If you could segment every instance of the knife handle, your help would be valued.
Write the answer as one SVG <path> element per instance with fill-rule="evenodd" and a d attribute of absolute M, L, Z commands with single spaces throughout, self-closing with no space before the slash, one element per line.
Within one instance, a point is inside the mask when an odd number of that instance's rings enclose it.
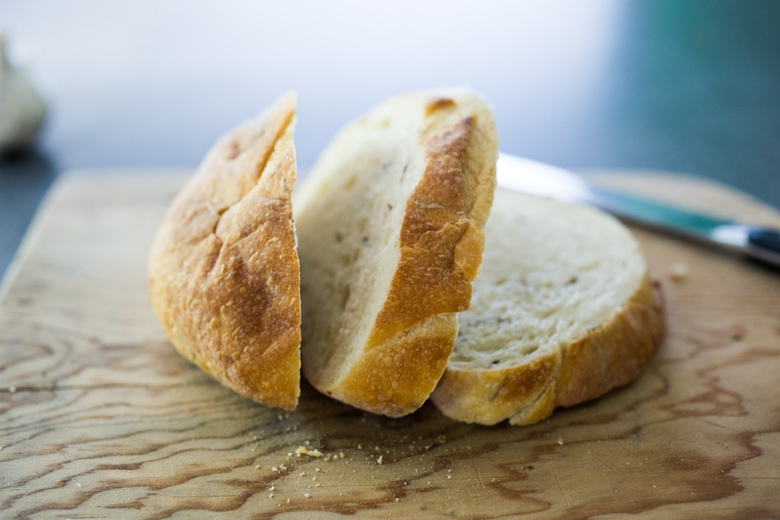
<path fill-rule="evenodd" d="M 780 232 L 778 231 L 754 227 L 748 230 L 747 235 L 747 246 L 745 250 L 748 256 L 768 263 L 780 268 Z"/>

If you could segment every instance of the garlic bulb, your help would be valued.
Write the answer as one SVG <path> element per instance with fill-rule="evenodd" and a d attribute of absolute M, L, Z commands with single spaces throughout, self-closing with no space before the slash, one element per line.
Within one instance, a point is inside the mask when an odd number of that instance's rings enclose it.
<path fill-rule="evenodd" d="M 0 155 L 30 146 L 41 128 L 46 114 L 46 106 L 43 99 L 33 86 L 27 74 L 23 69 L 13 66 L 7 58 L 4 35 L 0 32 Z"/>

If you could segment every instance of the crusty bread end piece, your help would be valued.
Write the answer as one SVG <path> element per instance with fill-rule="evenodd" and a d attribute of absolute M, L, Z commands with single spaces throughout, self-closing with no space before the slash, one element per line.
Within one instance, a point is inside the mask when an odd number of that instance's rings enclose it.
<path fill-rule="evenodd" d="M 228 387 L 249 398 L 273 407 L 292 409 L 297 405 L 300 389 L 300 275 L 292 217 L 291 198 L 296 172 L 293 132 L 295 117 L 295 96 L 289 92 L 260 115 L 240 126 L 219 140 L 209 152 L 195 175 L 176 197 L 163 220 L 153 243 L 148 264 L 148 285 L 153 306 L 167 335 L 180 353 Z"/>
<path fill-rule="evenodd" d="M 663 340 L 665 324 L 660 288 L 651 283 L 646 262 L 633 235 L 619 221 L 597 210 L 499 189 L 486 228 L 485 258 L 482 273 L 475 282 L 471 308 L 460 316 L 460 332 L 448 368 L 430 399 L 447 416 L 460 421 L 490 425 L 506 420 L 515 425 L 531 424 L 548 417 L 556 406 L 571 406 L 600 396 L 637 378 Z"/>
<path fill-rule="evenodd" d="M 328 395 L 362 409 L 390 416 L 402 416 L 418 409 L 429 396 L 446 366 L 457 332 L 457 313 L 468 308 L 471 297 L 471 282 L 479 272 L 484 244 L 483 225 L 489 213 L 496 181 L 497 135 L 491 112 L 479 96 L 466 89 L 413 94 L 389 100 L 341 131 L 322 155 L 294 202 L 300 247 L 303 312 L 302 373 L 313 386 Z"/>

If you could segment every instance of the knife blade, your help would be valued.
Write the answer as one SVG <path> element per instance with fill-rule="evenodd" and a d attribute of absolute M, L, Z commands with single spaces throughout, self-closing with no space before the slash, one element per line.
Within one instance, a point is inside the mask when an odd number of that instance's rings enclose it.
<path fill-rule="evenodd" d="M 722 250 L 736 252 L 776 267 L 780 267 L 780 230 L 743 224 L 730 220 L 691 211 L 631 194 L 589 185 L 579 176 L 566 170 L 539 162 L 508 154 L 500 153 L 497 165 L 497 182 L 500 187 L 542 195 L 570 202 L 592 205 L 630 222 L 682 238 L 714 246 Z"/>

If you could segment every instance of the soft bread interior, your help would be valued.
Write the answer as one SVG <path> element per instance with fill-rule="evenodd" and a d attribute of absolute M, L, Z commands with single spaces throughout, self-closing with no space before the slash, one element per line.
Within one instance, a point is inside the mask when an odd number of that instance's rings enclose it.
<path fill-rule="evenodd" d="M 455 91 L 431 95 L 424 94 L 390 100 L 343 130 L 329 146 L 294 200 L 301 259 L 303 316 L 302 373 L 317 389 L 356 406 L 387 415 L 405 415 L 421 405 L 444 370 L 457 328 L 455 312 L 467 308 L 470 284 L 481 261 L 482 227 L 492 200 L 497 142 L 491 114 L 474 93 Z M 445 304 L 435 301 L 436 287 L 399 288 L 399 273 L 410 255 L 424 256 L 443 244 L 449 272 L 440 275 Z M 418 226 L 430 225 L 433 213 L 439 227 L 425 234 L 434 249 L 421 240 L 411 246 L 403 244 L 404 234 L 422 232 L 409 227 L 410 213 L 427 215 Z M 409 344 L 424 356 L 416 360 L 410 357 Z M 431 176 L 431 164 L 448 171 Z M 414 385 L 403 378 L 414 378 L 413 370 L 421 375 Z M 428 183 L 433 184 L 428 193 L 420 189 Z M 430 271 L 435 273 L 439 266 L 431 263 Z M 397 297 L 404 291 L 414 297 Z M 453 306 L 454 297 L 461 301 Z"/>
<path fill-rule="evenodd" d="M 583 336 L 606 321 L 620 309 L 636 290 L 645 275 L 646 266 L 636 240 L 618 221 L 589 208 L 563 204 L 544 198 L 498 190 L 491 216 L 486 227 L 486 247 L 482 273 L 474 283 L 470 309 L 459 315 L 460 328 L 450 363 L 453 367 L 500 368 L 520 364 L 536 355 L 559 350 L 573 339 Z"/>
<path fill-rule="evenodd" d="M 446 415 L 462 421 L 492 424 L 507 419 L 516 424 L 528 424 L 547 417 L 555 406 L 590 399 L 637 376 L 663 336 L 663 316 L 659 302 L 652 296 L 645 261 L 635 237 L 616 219 L 592 208 L 561 203 L 550 199 L 498 189 L 486 228 L 485 256 L 481 276 L 474 282 L 471 308 L 459 315 L 460 329 L 447 370 L 431 399 Z M 588 363 L 578 361 L 581 352 L 587 353 Z M 579 385 L 578 381 L 590 379 L 598 382 Z"/>
<path fill-rule="evenodd" d="M 293 204 L 298 214 L 298 228 L 306 278 L 321 283 L 304 283 L 304 335 L 307 339 L 306 364 L 318 367 L 318 380 L 325 386 L 338 380 L 351 365 L 352 358 L 360 354 L 360 346 L 366 343 L 374 321 L 386 298 L 399 256 L 397 237 L 404 215 L 403 202 L 419 180 L 422 172 L 416 145 L 405 136 L 416 134 L 417 117 L 388 117 L 383 121 L 364 121 L 366 126 L 377 125 L 378 131 L 366 133 L 360 141 L 344 136 L 328 150 L 338 152 L 326 155 L 319 161 L 318 170 L 328 172 L 323 178 L 312 179 Z M 306 334 L 306 330 L 318 331 L 318 335 Z M 341 156 L 347 156 L 352 159 L 343 163 Z"/>

